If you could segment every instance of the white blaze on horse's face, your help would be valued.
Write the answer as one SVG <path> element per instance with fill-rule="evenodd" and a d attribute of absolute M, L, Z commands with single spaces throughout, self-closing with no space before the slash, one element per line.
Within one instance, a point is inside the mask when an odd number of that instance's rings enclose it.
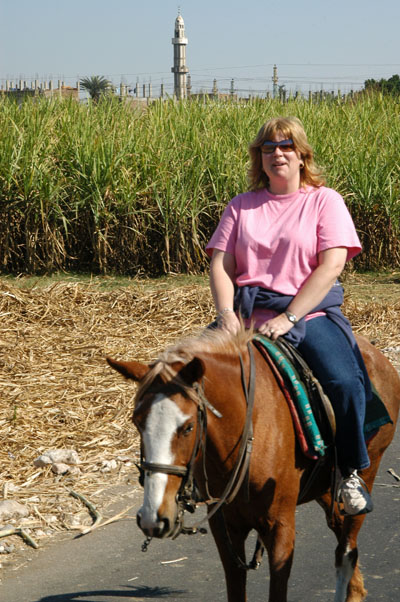
<path fill-rule="evenodd" d="M 188 418 L 170 398 L 158 394 L 154 399 L 145 423 L 145 427 L 142 432 L 142 438 L 146 463 L 173 464 L 174 458 L 171 447 L 173 437 L 177 430 Z M 167 474 L 154 472 L 146 473 L 144 488 L 144 499 L 143 504 L 139 511 L 141 528 L 148 530 L 161 527 L 157 514 L 163 499 L 168 478 Z"/>

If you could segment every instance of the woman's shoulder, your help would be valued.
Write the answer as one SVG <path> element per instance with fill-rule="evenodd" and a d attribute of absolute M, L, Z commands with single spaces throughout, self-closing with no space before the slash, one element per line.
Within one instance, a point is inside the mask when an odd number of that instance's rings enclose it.
<path fill-rule="evenodd" d="M 309 186 L 307 187 L 307 191 L 311 193 L 320 196 L 332 196 L 341 197 L 340 193 L 335 190 L 335 189 L 323 185 L 317 187 Z"/>
<path fill-rule="evenodd" d="M 239 194 L 232 198 L 229 204 L 238 209 L 244 209 L 256 206 L 263 202 L 265 199 L 266 193 L 266 189 L 261 189 L 254 191 L 247 191 Z"/>
<path fill-rule="evenodd" d="M 346 203 L 345 200 L 339 192 L 334 189 L 323 186 L 318 188 L 315 188 L 313 194 L 315 195 L 312 204 L 313 210 L 318 214 L 319 218 L 329 222 L 330 221 L 347 220 L 350 214 L 349 208 Z"/>
<path fill-rule="evenodd" d="M 320 203 L 328 202 L 339 203 L 343 203 L 344 200 L 340 193 L 334 189 L 324 186 L 318 187 L 309 187 L 307 190 L 308 194 L 314 197 L 315 200 Z"/>

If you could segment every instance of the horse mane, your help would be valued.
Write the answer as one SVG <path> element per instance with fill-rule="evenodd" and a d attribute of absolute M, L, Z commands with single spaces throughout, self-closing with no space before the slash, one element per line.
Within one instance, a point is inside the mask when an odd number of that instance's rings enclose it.
<path fill-rule="evenodd" d="M 223 353 L 229 355 L 238 355 L 244 348 L 254 335 L 253 329 L 246 329 L 242 324 L 240 329 L 237 334 L 233 335 L 219 328 L 213 329 L 205 329 L 200 334 L 182 339 L 173 345 L 166 348 L 150 366 L 150 370 L 140 382 L 135 397 L 135 403 L 137 403 L 158 376 L 167 382 L 172 381 L 180 387 L 190 397 L 195 399 L 195 393 L 191 387 L 180 378 L 176 366 L 188 364 L 198 354 L 210 354 Z"/>

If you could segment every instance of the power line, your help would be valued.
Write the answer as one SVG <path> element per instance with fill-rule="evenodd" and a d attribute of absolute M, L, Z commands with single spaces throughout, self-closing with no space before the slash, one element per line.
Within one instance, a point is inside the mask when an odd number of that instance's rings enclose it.
<path fill-rule="evenodd" d="M 210 66 L 202 66 L 190 68 L 190 74 L 202 72 L 211 72 L 223 70 L 245 69 L 260 68 L 264 69 L 271 68 L 276 64 L 279 68 L 286 67 L 299 67 L 303 68 L 314 67 L 327 68 L 331 67 L 344 68 L 357 68 L 361 67 L 376 68 L 380 67 L 391 68 L 395 67 L 400 68 L 400 63 L 308 63 L 268 63 L 248 65 Z M 170 76 L 170 70 L 165 71 L 137 71 L 133 73 L 112 73 L 103 75 L 108 78 L 133 77 Z M 75 79 L 81 77 L 76 74 L 74 75 L 68 75 L 56 76 L 62 79 Z M 31 77 L 24 76 L 25 79 L 30 79 Z M 37 79 L 37 75 L 31 79 Z"/>

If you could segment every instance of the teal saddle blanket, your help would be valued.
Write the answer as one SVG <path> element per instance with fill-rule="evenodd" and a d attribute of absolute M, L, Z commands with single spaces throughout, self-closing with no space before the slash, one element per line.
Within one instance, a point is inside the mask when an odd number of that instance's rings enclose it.
<path fill-rule="evenodd" d="M 265 349 L 280 373 L 288 389 L 298 417 L 294 420 L 296 433 L 298 437 L 302 451 L 309 457 L 315 459 L 325 455 L 327 447 L 323 439 L 309 400 L 306 387 L 292 363 L 277 345 L 265 336 L 259 334 L 254 337 L 255 341 Z M 392 422 L 384 404 L 372 383 L 373 396 L 366 404 L 366 414 L 364 424 L 364 434 L 366 441 L 372 438 L 381 426 Z M 290 407 L 293 419 L 293 409 Z"/>

